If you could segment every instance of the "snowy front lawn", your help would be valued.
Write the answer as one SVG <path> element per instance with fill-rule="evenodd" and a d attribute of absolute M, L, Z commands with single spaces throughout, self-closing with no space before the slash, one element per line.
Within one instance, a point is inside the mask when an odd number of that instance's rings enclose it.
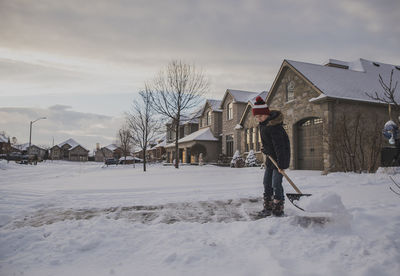
<path fill-rule="evenodd" d="M 312 197 L 302 200 L 301 205 L 311 212 L 303 213 L 287 201 L 285 207 L 287 217 L 253 220 L 251 214 L 261 209 L 262 181 L 263 171 L 259 168 L 234 169 L 209 166 L 184 166 L 179 169 L 152 165 L 145 174 L 140 166 L 111 166 L 103 169 L 101 164 L 91 163 L 50 162 L 27 166 L 0 161 L 0 275 L 290 275 L 399 275 L 400 267 L 400 198 L 388 189 L 392 184 L 387 173 L 367 174 L 351 174 L 337 173 L 324 176 L 315 171 L 288 171 L 288 175 L 304 193 L 313 193 Z M 330 221 L 323 225 L 315 223 L 301 223 L 298 217 L 305 214 L 309 216 L 322 215 L 329 217 Z M 284 181 L 285 192 L 294 192 L 288 183 Z M 400 176 L 393 175 L 400 183 Z"/>

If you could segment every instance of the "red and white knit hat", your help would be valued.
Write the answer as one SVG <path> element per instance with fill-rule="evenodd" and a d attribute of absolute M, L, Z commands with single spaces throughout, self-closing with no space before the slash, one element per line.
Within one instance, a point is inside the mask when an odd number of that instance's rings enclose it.
<path fill-rule="evenodd" d="M 257 115 L 269 115 L 270 113 L 270 111 L 267 105 L 263 99 L 259 96 L 257 96 L 256 101 L 253 106 L 252 111 L 254 116 Z"/>

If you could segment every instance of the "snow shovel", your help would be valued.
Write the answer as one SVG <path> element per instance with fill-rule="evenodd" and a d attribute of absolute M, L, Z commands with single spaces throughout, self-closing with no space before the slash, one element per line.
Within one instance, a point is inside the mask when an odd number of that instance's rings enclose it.
<path fill-rule="evenodd" d="M 311 194 L 305 194 L 301 193 L 301 192 L 289 177 L 284 171 L 282 174 L 291 185 L 297 193 L 286 193 L 286 195 L 289 200 L 294 206 L 303 211 L 305 211 L 305 210 L 294 203 L 294 201 L 298 201 L 301 197 L 306 196 L 311 196 Z M 280 170 L 280 169 L 278 165 L 274 159 L 271 156 L 267 155 L 267 156 L 272 162 L 275 166 L 276 168 Z"/>

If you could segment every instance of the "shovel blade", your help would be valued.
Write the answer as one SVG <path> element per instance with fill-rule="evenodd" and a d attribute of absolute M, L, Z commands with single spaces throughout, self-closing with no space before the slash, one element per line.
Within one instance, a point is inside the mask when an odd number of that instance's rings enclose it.
<path fill-rule="evenodd" d="M 303 211 L 305 211 L 305 210 L 297 205 L 294 201 L 298 201 L 301 197 L 308 196 L 306 197 L 313 195 L 311 194 L 301 194 L 295 193 L 297 194 L 291 193 L 286 193 L 286 195 L 289 200 L 294 206 Z"/>

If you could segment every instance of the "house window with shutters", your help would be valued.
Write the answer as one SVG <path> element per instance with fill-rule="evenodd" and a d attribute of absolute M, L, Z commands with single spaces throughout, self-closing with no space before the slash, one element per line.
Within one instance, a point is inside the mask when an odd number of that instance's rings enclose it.
<path fill-rule="evenodd" d="M 227 120 L 229 120 L 233 119 L 233 103 L 229 103 L 227 107 Z"/>

